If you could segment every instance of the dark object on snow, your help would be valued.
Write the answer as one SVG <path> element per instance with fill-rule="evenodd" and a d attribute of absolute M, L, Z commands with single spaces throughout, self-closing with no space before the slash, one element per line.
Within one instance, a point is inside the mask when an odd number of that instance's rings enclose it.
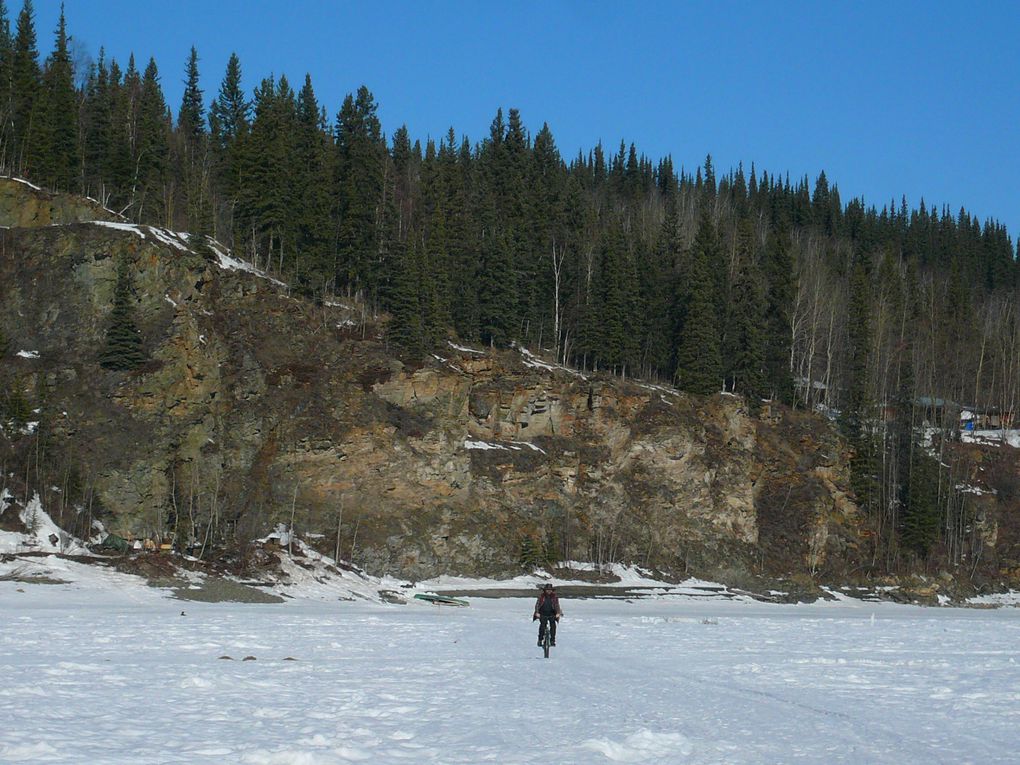
<path fill-rule="evenodd" d="M 468 601 L 448 596 L 439 595 L 432 593 L 420 593 L 414 595 L 414 598 L 438 605 L 467 606 L 469 605 Z"/>
<path fill-rule="evenodd" d="M 108 534 L 101 544 L 101 548 L 111 549 L 118 552 L 126 554 L 130 551 L 131 547 L 130 543 L 124 538 L 114 534 Z"/>

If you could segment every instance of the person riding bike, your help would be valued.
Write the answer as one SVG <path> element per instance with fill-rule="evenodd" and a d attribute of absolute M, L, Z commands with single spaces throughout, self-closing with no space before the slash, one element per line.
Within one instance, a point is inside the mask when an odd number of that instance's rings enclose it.
<path fill-rule="evenodd" d="M 540 619 L 538 638 L 538 645 L 542 646 L 547 627 L 550 635 L 550 645 L 555 646 L 556 642 L 556 627 L 562 613 L 557 595 L 552 584 L 546 583 L 536 602 L 533 617 L 533 621 Z"/>

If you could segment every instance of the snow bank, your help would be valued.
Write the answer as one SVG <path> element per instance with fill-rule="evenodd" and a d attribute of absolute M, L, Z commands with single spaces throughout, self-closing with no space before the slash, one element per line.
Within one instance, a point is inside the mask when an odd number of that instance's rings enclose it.
<path fill-rule="evenodd" d="M 666 732 L 656 732 L 646 729 L 642 729 L 620 741 L 605 739 L 591 739 L 581 744 L 585 748 L 600 753 L 612 762 L 633 763 L 666 762 L 677 762 L 677 757 L 687 758 L 693 751 L 693 744 L 682 734 Z"/>
<path fill-rule="evenodd" d="M 514 442 L 510 443 L 494 442 L 466 439 L 464 442 L 464 448 L 470 450 L 492 450 L 521 451 L 524 449 L 529 449 L 546 455 L 545 451 L 536 445 L 529 442 Z"/>
<path fill-rule="evenodd" d="M 1010 590 L 1010 592 L 976 596 L 969 598 L 966 602 L 973 605 L 988 606 L 1020 607 L 1020 592 Z"/>
<path fill-rule="evenodd" d="M 396 580 L 373 577 L 346 563 L 338 564 L 333 558 L 320 554 L 296 535 L 292 534 L 284 524 L 278 524 L 274 532 L 261 539 L 260 543 L 275 542 L 281 549 L 279 573 L 269 572 L 257 580 L 263 585 L 265 590 L 285 597 L 324 601 L 342 601 L 361 600 L 381 602 L 380 590 L 393 590 L 405 583 Z"/>
<path fill-rule="evenodd" d="M 0 531 L 0 552 L 11 554 L 25 552 L 56 552 L 68 554 L 90 554 L 82 542 L 58 527 L 43 508 L 39 495 L 35 494 L 29 502 L 20 511 L 19 518 L 22 523 L 28 529 L 28 533 Z M 0 514 L 4 513 L 11 505 L 12 496 L 6 491 L 0 499 Z"/>
<path fill-rule="evenodd" d="M 129 232 L 145 240 L 150 236 L 159 243 L 182 252 L 193 251 L 190 242 L 190 234 L 186 232 L 176 232 L 166 229 L 147 225 L 117 222 L 93 220 L 91 224 L 116 230 Z M 250 273 L 282 287 L 287 287 L 284 283 L 270 276 L 265 272 L 250 264 L 233 257 L 223 245 L 210 237 L 206 237 L 209 246 L 216 257 L 218 266 L 224 270 L 239 271 Z"/>
<path fill-rule="evenodd" d="M 960 434 L 961 442 L 994 446 L 1008 445 L 1013 448 L 1020 448 L 1020 430 L 1012 429 L 995 429 L 991 430 L 963 430 Z"/>
<path fill-rule="evenodd" d="M 99 226 L 131 233 L 138 236 L 142 239 L 146 239 L 146 235 L 141 226 L 134 224 L 118 222 L 93 220 L 89 223 Z"/>
<path fill-rule="evenodd" d="M 464 346 L 458 345 L 448 340 L 448 345 L 453 349 L 462 352 L 474 354 L 479 355 L 485 355 L 485 351 L 475 349 Z"/>
<path fill-rule="evenodd" d="M 7 179 L 16 182 L 23 184 L 35 190 L 39 191 L 43 191 L 42 188 L 24 179 L 16 177 L 8 176 Z"/>
<path fill-rule="evenodd" d="M 540 369 L 546 371 L 556 372 L 559 371 L 566 372 L 583 380 L 587 378 L 578 371 L 563 365 L 546 362 L 537 357 L 526 348 L 514 341 L 511 346 L 519 351 L 522 357 L 522 362 L 526 367 Z"/>
<path fill-rule="evenodd" d="M 219 267 L 225 270 L 237 271 L 241 271 L 253 274 L 269 281 L 281 287 L 286 287 L 286 284 L 270 276 L 265 272 L 251 264 L 240 260 L 233 257 L 225 247 L 213 239 L 209 238 L 208 243 L 217 258 Z"/>

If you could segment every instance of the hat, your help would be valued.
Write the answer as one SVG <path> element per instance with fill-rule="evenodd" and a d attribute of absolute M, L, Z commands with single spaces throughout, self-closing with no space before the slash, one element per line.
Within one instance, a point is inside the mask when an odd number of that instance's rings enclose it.
<path fill-rule="evenodd" d="M 547 583 L 543 586 L 543 590 L 550 590 L 554 589 L 553 585 L 551 583 Z"/>

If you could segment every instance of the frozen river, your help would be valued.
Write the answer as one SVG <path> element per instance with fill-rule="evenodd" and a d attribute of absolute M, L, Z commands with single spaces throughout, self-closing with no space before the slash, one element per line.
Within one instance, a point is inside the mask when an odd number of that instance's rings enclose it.
<path fill-rule="evenodd" d="M 272 605 L 182 602 L 113 574 L 100 587 L 0 582 L 0 762 L 91 763 L 558 763 L 1015 763 L 1020 755 L 1020 611 L 924 608 L 855 602 L 793 606 L 677 598 L 642 600 L 565 600 L 558 647 L 547 661 L 536 646 L 530 599 L 472 599 L 468 608 L 294 599 Z"/>

